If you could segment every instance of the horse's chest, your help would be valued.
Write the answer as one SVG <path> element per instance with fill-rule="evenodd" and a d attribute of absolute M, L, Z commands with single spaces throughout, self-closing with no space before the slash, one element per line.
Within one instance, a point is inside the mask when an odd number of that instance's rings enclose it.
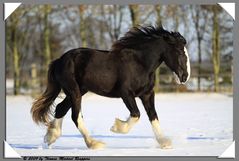
<path fill-rule="evenodd" d="M 139 77 L 135 79 L 133 79 L 135 80 L 131 82 L 132 89 L 134 90 L 135 96 L 139 96 L 152 90 L 152 89 L 154 85 L 154 83 L 153 78 L 152 78 L 149 76 L 141 76 L 143 77 Z"/>
<path fill-rule="evenodd" d="M 138 87 L 134 89 L 134 92 L 135 96 L 140 96 L 144 94 L 145 93 L 147 93 L 152 90 L 152 86 L 153 88 L 152 84 L 148 84 L 150 83 L 144 85 L 138 86 Z"/>

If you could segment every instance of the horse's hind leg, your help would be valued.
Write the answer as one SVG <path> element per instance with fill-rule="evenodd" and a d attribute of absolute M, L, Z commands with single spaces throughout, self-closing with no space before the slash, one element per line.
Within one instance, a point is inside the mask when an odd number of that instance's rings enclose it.
<path fill-rule="evenodd" d="M 53 121 L 52 120 L 48 126 L 47 132 L 44 138 L 44 142 L 48 144 L 49 145 L 55 142 L 57 138 L 59 138 L 61 134 L 62 128 L 62 124 L 63 118 L 67 112 L 70 108 L 71 107 L 71 103 L 69 97 L 66 97 L 63 101 L 56 106 L 55 115 L 55 117 Z"/>
<path fill-rule="evenodd" d="M 139 109 L 138 108 L 134 97 L 128 92 L 122 92 L 122 98 L 126 106 L 130 112 L 130 114 L 129 118 L 125 121 L 119 120 L 121 119 L 116 118 L 114 125 L 111 127 L 111 131 L 116 133 L 120 133 L 124 134 L 128 133 L 133 126 L 138 122 L 140 115 Z"/>
<path fill-rule="evenodd" d="M 103 142 L 97 141 L 90 137 L 89 133 L 84 124 L 84 123 L 81 112 L 81 103 L 82 95 L 79 89 L 79 87 L 75 80 L 68 80 L 67 84 L 68 84 L 67 88 L 65 88 L 65 90 L 68 96 L 70 96 L 70 98 L 72 105 L 72 119 L 76 126 L 79 130 L 84 138 L 85 141 L 88 148 L 95 149 L 103 148 L 105 145 Z"/>
<path fill-rule="evenodd" d="M 154 98 L 154 93 L 152 90 L 149 94 L 145 94 L 139 98 L 141 99 L 148 116 L 152 126 L 153 131 L 155 135 L 156 139 L 160 145 L 160 146 L 162 149 L 166 149 L 171 148 L 171 141 L 167 138 L 165 138 L 160 127 L 160 125 L 157 114 L 155 109 Z"/>

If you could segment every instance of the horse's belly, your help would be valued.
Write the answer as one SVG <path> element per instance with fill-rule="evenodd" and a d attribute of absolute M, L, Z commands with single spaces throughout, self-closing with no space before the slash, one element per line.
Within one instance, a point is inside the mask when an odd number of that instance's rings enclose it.
<path fill-rule="evenodd" d="M 87 88 L 88 90 L 101 95 L 106 94 L 111 92 L 114 86 L 116 81 L 116 77 L 113 73 L 109 72 L 90 72 L 86 74 L 85 75 L 83 79 L 83 86 Z"/>

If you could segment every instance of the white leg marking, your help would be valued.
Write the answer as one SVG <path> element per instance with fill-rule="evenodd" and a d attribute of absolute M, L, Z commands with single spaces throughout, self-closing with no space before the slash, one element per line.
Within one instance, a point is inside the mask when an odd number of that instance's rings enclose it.
<path fill-rule="evenodd" d="M 80 112 L 78 116 L 77 122 L 78 124 L 78 128 L 84 138 L 85 141 L 88 148 L 95 149 L 100 149 L 105 147 L 105 144 L 102 142 L 95 140 L 94 139 L 90 137 L 89 133 L 84 124 L 84 123 L 81 112 Z"/>
<path fill-rule="evenodd" d="M 151 123 L 154 134 L 156 138 L 156 139 L 160 145 L 161 148 L 163 149 L 167 149 L 172 148 L 171 145 L 171 140 L 164 137 L 164 136 L 160 128 L 160 125 L 158 120 L 156 119 L 151 122 Z"/>
<path fill-rule="evenodd" d="M 126 120 L 128 121 L 123 121 L 117 118 L 116 117 L 114 125 L 111 127 L 111 131 L 117 133 L 121 133 L 125 134 L 128 133 L 131 128 L 138 122 L 139 118 L 137 117 L 130 117 Z"/>
<path fill-rule="evenodd" d="M 186 47 L 184 47 L 184 51 L 186 56 L 187 56 L 187 68 L 188 76 L 185 82 L 186 83 L 190 77 L 190 71 L 191 73 L 190 66 L 190 62 L 188 53 Z"/>
<path fill-rule="evenodd" d="M 59 118 L 61 119 L 55 119 L 50 123 L 48 127 L 47 132 L 44 138 L 44 142 L 48 144 L 48 146 L 56 141 L 56 139 L 60 137 L 62 129 L 62 124 L 63 118 Z"/>
<path fill-rule="evenodd" d="M 84 124 L 83 117 L 82 119 L 81 111 L 78 116 L 77 122 L 78 124 L 78 128 L 81 133 L 83 136 L 84 137 L 89 137 L 89 133 Z"/>

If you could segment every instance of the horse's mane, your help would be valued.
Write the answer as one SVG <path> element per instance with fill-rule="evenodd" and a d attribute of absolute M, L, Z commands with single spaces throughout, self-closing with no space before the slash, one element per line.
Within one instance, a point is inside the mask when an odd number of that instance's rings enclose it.
<path fill-rule="evenodd" d="M 155 26 L 157 27 L 152 26 L 148 26 L 142 27 L 144 26 L 140 26 L 138 27 L 134 27 L 129 30 L 125 35 L 118 40 L 113 43 L 111 50 L 112 51 L 120 50 L 124 48 L 132 48 L 141 44 L 147 42 L 157 39 L 163 36 L 163 37 L 167 37 L 170 35 L 176 38 L 178 38 L 176 37 L 183 39 L 181 38 L 182 36 L 177 32 L 170 32 L 166 30 L 161 26 Z M 184 41 L 186 41 L 185 38 Z"/>

